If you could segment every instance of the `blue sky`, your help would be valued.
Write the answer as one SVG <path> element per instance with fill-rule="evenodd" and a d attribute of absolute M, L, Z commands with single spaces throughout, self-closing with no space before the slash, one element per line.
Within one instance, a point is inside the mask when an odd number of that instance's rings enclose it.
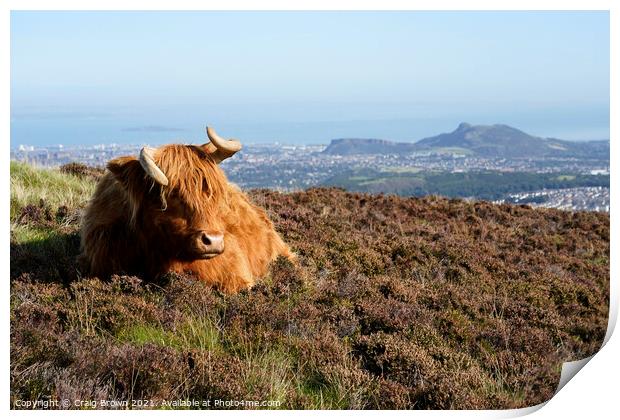
<path fill-rule="evenodd" d="M 191 140 L 200 135 L 206 122 L 253 141 L 328 142 L 330 136 L 350 135 L 412 140 L 454 129 L 461 120 L 473 123 L 507 123 L 534 134 L 572 139 L 609 138 L 609 13 L 603 12 L 202 12 L 11 12 L 11 68 L 12 144 L 44 142 L 44 133 L 52 133 L 46 142 L 94 142 L 143 140 L 164 141 L 178 134 Z"/>

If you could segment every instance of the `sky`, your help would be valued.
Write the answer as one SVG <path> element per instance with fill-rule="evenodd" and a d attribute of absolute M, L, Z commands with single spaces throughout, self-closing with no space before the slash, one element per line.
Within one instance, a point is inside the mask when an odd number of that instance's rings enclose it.
<path fill-rule="evenodd" d="M 454 129 L 462 120 L 474 124 L 507 123 L 535 135 L 576 140 L 609 138 L 609 13 L 605 11 L 397 12 L 118 12 L 12 11 L 11 16 L 11 144 L 91 144 L 117 142 L 163 143 L 177 139 L 193 143 L 204 139 L 204 124 L 213 125 L 222 135 L 236 137 L 250 143 L 327 143 L 335 137 L 376 137 L 409 142 Z"/>

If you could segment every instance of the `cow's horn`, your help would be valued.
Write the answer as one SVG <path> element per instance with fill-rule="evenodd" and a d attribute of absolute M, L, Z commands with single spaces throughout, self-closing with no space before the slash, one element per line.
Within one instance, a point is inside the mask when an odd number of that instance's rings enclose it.
<path fill-rule="evenodd" d="M 162 185 L 167 186 L 169 182 L 168 179 L 161 169 L 155 164 L 154 160 L 153 155 L 156 151 L 156 149 L 149 147 L 143 147 L 140 152 L 139 159 L 141 165 L 147 174 L 152 178 L 158 183 Z"/>
<path fill-rule="evenodd" d="M 232 140 L 226 140 L 220 137 L 210 126 L 206 128 L 208 137 L 213 145 L 218 149 L 214 156 L 218 162 L 230 157 L 243 148 L 241 144 L 238 140 L 230 139 Z"/>

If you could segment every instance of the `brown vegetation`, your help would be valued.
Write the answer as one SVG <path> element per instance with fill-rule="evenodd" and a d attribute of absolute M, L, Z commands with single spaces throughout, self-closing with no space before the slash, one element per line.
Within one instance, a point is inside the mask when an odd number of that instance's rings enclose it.
<path fill-rule="evenodd" d="M 33 229 L 53 228 L 54 235 L 27 241 L 11 235 L 11 399 L 33 400 L 40 398 L 151 400 L 191 399 L 280 400 L 283 408 L 510 408 L 534 405 L 551 398 L 557 385 L 562 361 L 584 358 L 597 351 L 606 332 L 609 284 L 609 215 L 590 212 L 570 212 L 429 197 L 404 199 L 392 196 L 352 194 L 336 189 L 315 189 L 286 195 L 262 189 L 249 194 L 255 203 L 266 208 L 278 231 L 299 256 L 299 267 L 281 258 L 272 267 L 270 275 L 250 290 L 230 297 L 186 276 L 169 275 L 156 284 L 133 277 L 115 277 L 110 281 L 81 277 L 73 267 L 79 244 L 76 219 L 65 218 L 76 209 L 45 209 L 45 204 L 22 208 L 17 223 Z"/>
<path fill-rule="evenodd" d="M 84 164 L 76 162 L 72 162 L 67 164 L 62 165 L 59 169 L 61 173 L 68 174 L 80 177 L 92 178 L 93 180 L 97 180 L 101 178 L 106 170 L 102 168 L 88 166 Z"/>

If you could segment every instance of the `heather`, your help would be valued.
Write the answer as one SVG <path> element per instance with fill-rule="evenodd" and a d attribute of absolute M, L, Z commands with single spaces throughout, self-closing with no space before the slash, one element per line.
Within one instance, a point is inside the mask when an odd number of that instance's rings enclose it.
<path fill-rule="evenodd" d="M 378 409 L 489 409 L 526 407 L 548 400 L 557 386 L 562 362 L 590 356 L 600 347 L 607 327 L 609 284 L 609 214 L 592 212 L 570 212 L 428 196 L 416 198 L 350 193 L 332 187 L 285 194 L 267 190 L 249 191 L 252 201 L 266 209 L 279 232 L 300 258 L 297 266 L 281 258 L 273 265 L 270 274 L 249 291 L 228 296 L 190 277 L 170 274 L 154 282 L 121 275 L 109 279 L 85 278 L 74 263 L 79 250 L 79 216 L 101 171 L 75 165 L 59 171 L 35 169 L 23 164 L 11 164 L 11 400 L 62 399 L 77 400 L 149 400 L 155 403 L 170 399 L 278 400 L 281 408 Z"/>

